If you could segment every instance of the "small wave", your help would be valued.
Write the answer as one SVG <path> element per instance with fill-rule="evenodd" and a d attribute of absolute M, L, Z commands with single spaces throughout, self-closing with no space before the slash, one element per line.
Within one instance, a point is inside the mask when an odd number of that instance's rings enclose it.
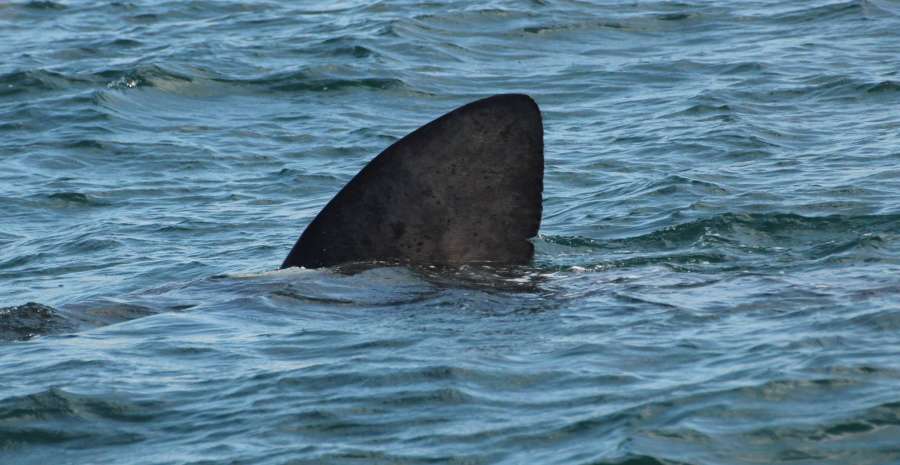
<path fill-rule="evenodd" d="M 137 403 L 119 399 L 100 398 L 88 395 L 74 394 L 55 387 L 47 390 L 28 395 L 0 399 L 0 450 L 16 449 L 41 444 L 48 444 L 77 441 L 113 443 L 122 444 L 138 442 L 144 438 L 140 435 L 111 428 L 98 427 L 98 420 L 110 422 L 146 422 L 155 419 L 160 405 L 156 402 Z"/>
<path fill-rule="evenodd" d="M 755 255 L 787 254 L 807 260 L 873 260 L 873 252 L 890 246 L 900 225 L 900 215 L 839 216 L 809 217 L 786 213 L 752 214 L 727 213 L 712 217 L 664 227 L 642 235 L 606 240 L 572 236 L 541 235 L 540 240 L 550 245 L 548 253 L 558 256 L 553 259 L 571 266 L 571 251 L 553 249 L 557 246 L 582 250 L 579 254 L 603 252 L 615 254 L 625 250 L 629 256 L 624 258 L 618 255 L 611 255 L 603 266 L 626 267 L 659 264 L 681 265 L 702 264 L 727 264 L 740 256 Z M 595 265 L 576 263 L 577 266 L 595 269 Z"/>
<path fill-rule="evenodd" d="M 353 45 L 355 46 L 341 47 L 336 48 L 331 51 L 331 55 L 337 56 L 348 55 L 357 58 L 364 58 L 372 56 L 375 54 L 372 50 L 363 46 L 357 45 Z"/>
<path fill-rule="evenodd" d="M 87 194 L 79 192 L 59 192 L 45 196 L 50 202 L 50 207 L 97 207 L 106 206 L 107 203 Z"/>
<path fill-rule="evenodd" d="M 373 287 L 363 290 L 356 286 L 333 282 L 327 283 L 320 282 L 307 285 L 292 285 L 273 291 L 273 296 L 311 303 L 337 305 L 383 307 L 393 307 L 418 303 L 428 300 L 434 295 L 434 290 L 428 289 L 399 287 L 395 288 L 385 287 Z"/>
<path fill-rule="evenodd" d="M 112 89 L 135 88 L 143 82 L 132 76 L 124 76 L 108 83 L 107 87 Z"/>
<path fill-rule="evenodd" d="M 864 11 L 860 1 L 847 1 L 822 6 L 818 6 L 793 10 L 783 13 L 775 14 L 774 20 L 791 24 L 810 22 L 816 22 L 849 16 L 858 16 L 862 19 Z"/>
<path fill-rule="evenodd" d="M 109 239 L 101 239 L 90 237 L 86 237 L 69 244 L 69 248 L 77 253 L 84 253 L 116 248 L 121 246 L 123 244 L 117 240 Z"/>
<path fill-rule="evenodd" d="M 869 329 L 871 335 L 880 332 L 891 334 L 895 334 L 900 333 L 900 313 L 893 311 L 878 311 L 853 317 L 849 322 L 854 326 L 864 327 Z M 871 299 L 877 297 L 883 298 L 886 301 L 900 298 L 900 286 L 895 285 L 876 288 L 872 288 L 854 292 L 858 298 L 864 298 Z"/>
<path fill-rule="evenodd" d="M 311 50 L 317 52 L 323 56 L 349 56 L 355 58 L 366 58 L 378 55 L 375 51 L 368 47 L 358 44 L 356 38 L 346 36 L 331 38 L 323 41 Z"/>
<path fill-rule="evenodd" d="M 284 92 L 310 91 L 319 92 L 330 92 L 354 89 L 386 90 L 403 88 L 407 86 L 402 80 L 393 78 L 373 78 L 375 77 L 351 79 L 319 77 L 314 77 L 302 72 L 294 72 L 285 74 L 274 75 L 249 81 L 238 81 L 247 84 L 264 85 L 272 90 Z"/>
<path fill-rule="evenodd" d="M 174 91 L 190 85 L 200 77 L 180 72 L 157 65 L 144 65 L 130 70 L 107 70 L 94 74 L 99 79 L 107 80 L 107 88 L 116 89 L 147 87 L 153 87 L 165 90 Z"/>
<path fill-rule="evenodd" d="M 168 310 L 179 310 L 171 308 L 147 306 L 143 305 L 113 301 L 89 301 L 66 306 L 65 310 L 68 318 L 78 323 L 79 327 L 99 327 L 136 319 L 156 314 Z"/>
<path fill-rule="evenodd" d="M 688 28 L 698 26 L 702 27 L 711 23 L 725 20 L 730 14 L 726 9 L 713 7 L 702 9 L 693 9 L 691 11 L 651 12 L 644 14 L 616 14 L 608 17 L 585 20 L 577 20 L 565 23 L 528 25 L 520 29 L 525 34 L 553 34 L 607 31 L 616 35 L 632 33 L 655 33 L 664 31 Z M 672 3 L 677 7 L 688 7 L 688 5 L 681 3 Z"/>
<path fill-rule="evenodd" d="M 891 232 L 900 226 L 900 215 L 884 215 L 850 216 L 835 215 L 822 217 L 807 217 L 795 214 L 781 213 L 759 214 L 743 214 L 727 213 L 713 217 L 663 228 L 645 235 L 622 240 L 631 244 L 670 244 L 674 245 L 691 243 L 710 235 L 718 235 L 752 243 L 781 244 L 804 244 L 815 243 L 817 238 L 823 242 L 850 235 L 855 238 L 867 233 Z"/>
<path fill-rule="evenodd" d="M 90 198 L 86 194 L 75 192 L 65 192 L 61 193 L 56 193 L 48 195 L 49 199 L 82 204 L 87 204 L 91 202 Z"/>
<path fill-rule="evenodd" d="M 866 92 L 872 94 L 895 93 L 900 91 L 900 82 L 891 80 L 886 80 L 870 86 L 864 90 Z"/>
<path fill-rule="evenodd" d="M 135 48 L 144 45 L 143 42 L 137 40 L 131 39 L 122 38 L 118 38 L 104 44 L 106 46 L 121 48 Z"/>
<path fill-rule="evenodd" d="M 684 109 L 665 115 L 666 118 L 681 116 L 719 116 L 721 120 L 730 121 L 734 121 L 734 110 L 727 104 L 712 104 L 698 103 Z"/>
<path fill-rule="evenodd" d="M 552 235 L 541 235 L 539 239 L 551 244 L 559 245 L 576 248 L 581 248 L 600 249 L 604 247 L 602 242 L 594 239 L 576 236 Z"/>
<path fill-rule="evenodd" d="M 134 15 L 127 18 L 129 21 L 140 24 L 151 24 L 159 21 L 162 17 L 161 15 L 152 13 L 143 13 Z"/>
<path fill-rule="evenodd" d="M 867 81 L 849 77 L 833 77 L 820 86 L 811 88 L 813 95 L 829 98 L 864 98 L 870 96 L 875 96 L 882 97 L 887 94 L 895 93 L 900 89 L 900 85 L 895 81 L 888 80 L 876 82 Z"/>
<path fill-rule="evenodd" d="M 722 71 L 725 74 L 734 75 L 759 73 L 770 68 L 770 65 L 763 62 L 752 61 L 748 62 L 729 63 Z"/>
<path fill-rule="evenodd" d="M 194 220 L 184 220 L 178 223 L 161 226 L 155 231 L 162 233 L 197 233 L 204 229 L 208 230 L 216 228 L 213 223 Z"/>
<path fill-rule="evenodd" d="M 45 257 L 45 254 L 41 253 L 30 253 L 28 254 L 14 256 L 11 258 L 4 261 L 0 262 L 0 270 L 9 269 L 23 266 Z"/>
<path fill-rule="evenodd" d="M 741 98 L 754 100 L 760 102 L 770 102 L 777 101 L 782 104 L 785 100 L 799 99 L 800 100 L 813 99 L 817 101 L 856 101 L 875 97 L 882 98 L 888 95 L 897 94 L 900 89 L 900 83 L 893 80 L 885 80 L 873 82 L 849 75 L 817 75 L 805 77 L 806 84 L 772 89 L 763 87 L 755 91 L 744 93 Z"/>
<path fill-rule="evenodd" d="M 729 193 L 727 189 L 715 183 L 691 178 L 679 175 L 671 175 L 652 183 L 644 190 L 645 195 L 671 195 L 686 190 L 703 194 L 722 195 Z"/>
<path fill-rule="evenodd" d="M 41 69 L 35 69 L 31 70 L 16 71 L 0 75 L 0 97 L 14 95 L 22 93 L 59 90 L 67 88 L 75 84 L 84 84 L 88 82 L 86 80 L 58 72 Z"/>
<path fill-rule="evenodd" d="M 278 277 L 289 277 L 306 275 L 312 273 L 320 273 L 321 271 L 299 267 L 292 267 L 288 268 L 256 272 L 238 273 L 230 273 L 214 276 L 215 279 L 227 279 L 250 280 L 259 278 Z"/>
<path fill-rule="evenodd" d="M 638 455 L 630 454 L 617 459 L 607 459 L 595 462 L 591 462 L 592 465 L 691 465 L 687 462 L 673 461 L 671 460 L 658 458 L 648 455 Z"/>
<path fill-rule="evenodd" d="M 322 73 L 303 71 L 281 72 L 255 78 L 239 79 L 199 70 L 193 70 L 189 72 L 178 71 L 158 65 L 149 65 L 130 70 L 110 70 L 97 73 L 97 77 L 106 80 L 106 88 L 122 90 L 140 88 L 153 88 L 166 92 L 181 95 L 208 95 L 216 93 L 216 86 L 263 87 L 272 91 L 287 92 L 331 92 L 356 89 L 384 90 L 406 88 L 407 84 L 402 80 L 394 78 L 367 77 L 349 78 L 330 76 L 331 72 Z M 352 48 L 347 53 L 362 53 L 358 49 Z M 233 93 L 233 90 L 219 89 L 224 93 Z"/>
<path fill-rule="evenodd" d="M 414 271 L 429 282 L 444 288 L 462 288 L 473 289 L 486 292 L 535 292 L 544 278 L 542 273 L 532 268 L 520 266 L 497 265 L 487 264 L 472 264 L 457 266 L 413 266 Z"/>
<path fill-rule="evenodd" d="M 655 17 L 661 21 L 680 21 L 688 19 L 696 16 L 695 14 L 685 13 L 669 13 L 667 14 L 661 14 Z"/>
<path fill-rule="evenodd" d="M 45 1 L 31 1 L 23 5 L 25 8 L 35 10 L 63 10 L 67 8 L 65 4 L 60 3 L 51 1 L 43 0 Z"/>

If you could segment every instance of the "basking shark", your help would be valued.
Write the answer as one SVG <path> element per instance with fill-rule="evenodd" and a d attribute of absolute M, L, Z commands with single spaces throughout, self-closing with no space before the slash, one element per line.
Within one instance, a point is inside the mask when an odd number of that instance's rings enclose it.
<path fill-rule="evenodd" d="M 304 231 L 283 263 L 282 268 L 301 266 L 308 268 L 325 267 L 347 263 L 386 262 L 416 265 L 428 264 L 455 265 L 470 263 L 521 264 L 529 262 L 533 255 L 533 246 L 529 239 L 536 235 L 541 221 L 543 181 L 543 125 L 538 105 L 527 95 L 506 94 L 493 96 L 464 105 L 419 128 L 389 147 L 371 161 L 336 194 Z M 100 302 L 86 302 L 59 310 L 36 303 L 0 308 L 0 341 L 25 340 L 38 335 L 65 333 L 126 320 L 164 311 L 162 307 Z M 442 271 L 431 279 L 446 280 L 449 276 Z"/>
<path fill-rule="evenodd" d="M 531 260 L 534 248 L 529 239 L 536 235 L 541 221 L 543 181 L 543 127 L 540 109 L 531 97 L 519 94 L 502 94 L 482 99 L 457 108 L 408 134 L 374 158 L 340 190 L 304 230 L 280 268 L 300 266 L 307 268 L 327 267 L 352 262 L 393 262 L 397 263 L 455 265 L 470 263 L 525 264 Z"/>

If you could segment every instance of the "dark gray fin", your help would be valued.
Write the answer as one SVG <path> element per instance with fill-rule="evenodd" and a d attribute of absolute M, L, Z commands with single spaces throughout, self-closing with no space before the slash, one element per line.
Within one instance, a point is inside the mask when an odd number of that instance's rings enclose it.
<path fill-rule="evenodd" d="M 525 264 L 533 257 L 533 244 L 528 240 L 537 234 L 542 212 L 543 168 L 543 126 L 539 108 L 529 96 L 507 93 L 479 100 L 454 110 L 420 128 L 393 144 L 371 161 L 328 203 L 302 234 L 283 263 L 282 268 L 297 266 L 312 268 L 351 262 L 380 261 L 419 264 L 456 264 L 486 262 L 501 264 Z"/>

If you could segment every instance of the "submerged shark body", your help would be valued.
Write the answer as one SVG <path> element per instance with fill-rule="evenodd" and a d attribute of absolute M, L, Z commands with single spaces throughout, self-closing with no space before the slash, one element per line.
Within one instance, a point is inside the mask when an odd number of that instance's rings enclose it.
<path fill-rule="evenodd" d="M 541 220 L 543 171 L 543 131 L 540 111 L 532 99 L 523 95 L 498 95 L 465 105 L 425 125 L 393 144 L 364 167 L 323 209 L 299 238 L 281 267 L 322 267 L 354 262 L 383 262 L 454 265 L 467 263 L 526 264 L 534 254 L 530 238 L 536 235 Z M 35 303 L 0 308 L 0 342 L 29 339 L 35 336 L 71 332 L 171 310 L 163 304 L 150 305 L 98 302 L 77 303 L 58 309 Z M 478 286 L 484 275 L 448 274 L 441 271 L 427 277 L 435 281 Z M 492 290 L 498 287 L 493 270 L 487 276 Z M 513 289 L 523 286 L 516 279 Z"/>
<path fill-rule="evenodd" d="M 421 127 L 390 146 L 363 168 L 323 209 L 300 236 L 281 267 L 326 267 L 351 262 L 383 261 L 413 264 L 459 264 L 470 263 L 521 264 L 529 262 L 533 255 L 533 244 L 528 240 L 537 234 L 542 212 L 543 168 L 543 126 L 540 112 L 535 102 L 527 95 L 505 94 L 482 99 L 456 109 Z"/>

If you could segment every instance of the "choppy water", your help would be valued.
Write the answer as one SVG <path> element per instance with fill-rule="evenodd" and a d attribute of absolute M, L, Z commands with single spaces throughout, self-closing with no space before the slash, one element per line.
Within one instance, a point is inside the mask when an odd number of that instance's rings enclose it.
<path fill-rule="evenodd" d="M 339 2 L 2 2 L 0 8 L 0 308 L 0 447 L 0 463 L 259 464 L 343 463 L 576 464 L 900 464 L 900 3 L 893 1 L 459 1 L 426 3 L 409 1 Z M 501 91 L 529 93 L 543 107 L 546 131 L 545 213 L 534 266 L 523 268 L 296 270 L 273 273 L 306 223 L 365 162 L 403 134 L 460 104 Z"/>

